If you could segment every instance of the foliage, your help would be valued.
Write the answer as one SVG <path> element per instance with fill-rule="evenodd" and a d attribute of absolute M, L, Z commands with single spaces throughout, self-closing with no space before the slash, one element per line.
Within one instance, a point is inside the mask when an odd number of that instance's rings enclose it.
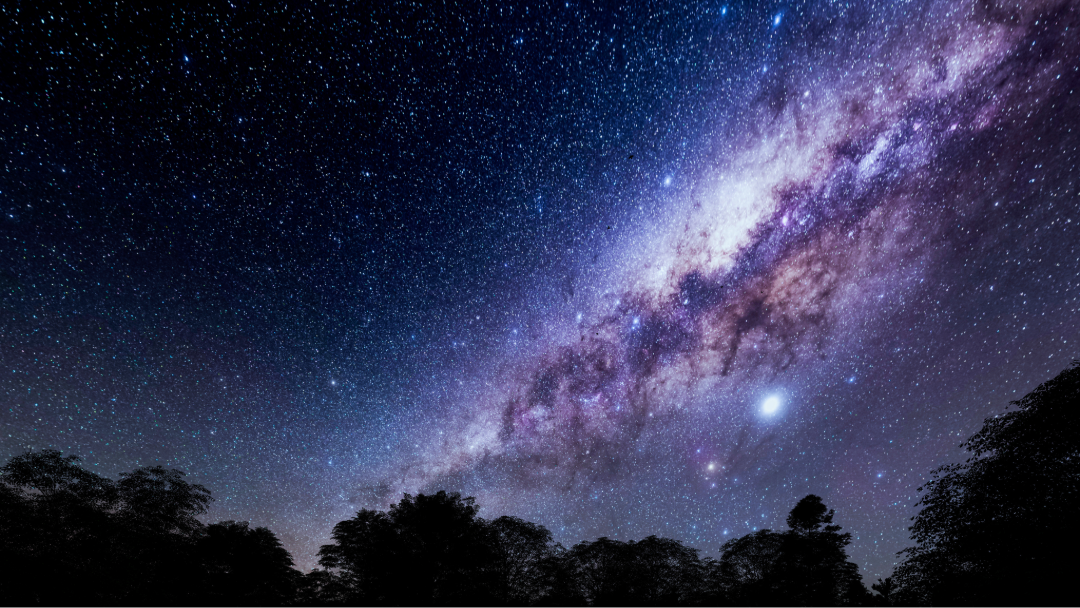
<path fill-rule="evenodd" d="M 159 466 L 143 467 L 131 473 L 122 473 L 116 485 L 121 503 L 116 515 L 130 528 L 137 529 L 147 534 L 174 534 L 186 537 L 192 537 L 198 534 L 204 526 L 196 517 L 205 513 L 212 498 L 209 491 L 201 485 L 188 483 L 182 478 L 186 475 L 180 470 L 167 470 Z"/>
<path fill-rule="evenodd" d="M 349 583 L 339 574 L 326 569 L 315 569 L 299 578 L 294 601 L 297 606 L 342 606 L 347 605 L 351 592 Z"/>
<path fill-rule="evenodd" d="M 726 542 L 722 547 L 721 559 L 711 567 L 716 583 L 715 588 L 729 603 L 754 605 L 860 605 L 869 601 L 869 595 L 859 578 L 857 566 L 848 560 L 845 548 L 851 541 L 851 534 L 839 532 L 840 526 L 831 524 L 835 512 L 826 509 L 819 496 L 807 495 L 793 508 L 787 520 L 791 530 L 781 533 L 763 530 Z"/>
<path fill-rule="evenodd" d="M 484 522 L 476 517 L 475 499 L 441 491 L 432 495 L 407 495 L 386 513 L 362 510 L 353 518 L 335 525 L 332 535 L 334 544 L 323 546 L 319 552 L 321 565 L 340 574 L 350 589 L 350 601 L 369 603 L 442 604 L 470 603 L 488 597 L 495 586 L 494 554 L 488 542 Z"/>
<path fill-rule="evenodd" d="M 505 604 L 530 605 L 545 599 L 566 598 L 569 594 L 560 583 L 558 564 L 564 552 L 561 546 L 554 543 L 551 532 L 542 526 L 516 517 L 502 516 L 490 522 L 487 527 L 492 550 L 493 595 Z"/>
<path fill-rule="evenodd" d="M 15 541 L 5 546 L 3 564 L 12 577 L 2 585 L 8 598 L 20 598 L 16 603 L 62 603 L 76 594 L 100 602 L 108 602 L 112 594 L 100 582 L 112 577 L 108 560 L 89 558 L 113 553 L 114 528 L 109 514 L 118 500 L 114 482 L 82 468 L 76 456 L 63 457 L 59 451 L 47 450 L 39 453 L 27 453 L 14 457 L 0 469 L 6 509 L 12 518 L 4 517 L 0 534 Z M 50 584 L 45 574 L 65 580 L 65 585 Z"/>
<path fill-rule="evenodd" d="M 300 576 L 293 568 L 293 560 L 274 534 L 265 527 L 251 528 L 247 522 L 224 521 L 206 526 L 206 533 L 198 539 L 198 549 L 206 574 L 206 603 L 213 605 L 276 605 L 287 603 L 293 598 Z"/>
<path fill-rule="evenodd" d="M 293 568 L 292 558 L 271 530 L 232 520 L 206 525 L 200 521 L 213 497 L 205 487 L 187 482 L 183 472 L 155 466 L 124 473 L 116 482 L 86 470 L 77 457 L 46 450 L 18 455 L 0 469 L 0 560 L 0 593 L 12 604 L 352 605 L 356 604 L 399 605 L 695 605 L 710 601 L 752 603 L 835 604 L 861 601 L 855 569 L 843 552 L 851 537 L 832 524 L 833 513 L 814 495 L 802 499 L 790 513 L 790 532 L 762 531 L 725 543 L 721 560 L 700 560 L 697 551 L 674 540 L 652 536 L 639 541 L 621 541 L 602 538 L 563 549 L 544 526 L 507 516 L 488 521 L 479 517 L 475 500 L 453 493 L 406 495 L 386 511 L 363 510 L 333 527 L 332 542 L 319 550 L 321 569 L 302 575 Z"/>
<path fill-rule="evenodd" d="M 0 596 L 9 604 L 44 605 L 135 604 L 147 605 L 221 603 L 271 604 L 289 600 L 299 574 L 291 569 L 291 558 L 270 530 L 229 522 L 205 526 L 197 517 L 204 514 L 212 497 L 204 487 L 184 481 L 184 472 L 153 466 L 122 474 L 117 482 L 82 468 L 79 458 L 51 450 L 16 455 L 0 469 Z"/>
<path fill-rule="evenodd" d="M 1011 405 L 1016 409 L 986 420 L 982 429 L 960 445 L 972 454 L 964 463 L 940 466 L 920 491 L 926 490 L 919 503 L 923 507 L 910 529 L 916 545 L 901 552 L 907 556 L 895 573 L 901 601 L 931 604 L 1055 604 L 1068 595 L 1065 584 L 1072 569 L 1072 549 L 1080 539 L 1074 521 L 1080 498 L 1080 361 Z"/>
<path fill-rule="evenodd" d="M 892 599 L 896 588 L 894 578 L 888 577 L 883 580 L 879 578 L 877 583 L 871 585 L 872 590 L 880 594 L 874 598 L 877 605 L 888 606 L 892 604 Z"/>
<path fill-rule="evenodd" d="M 593 605 L 671 605 L 688 603 L 695 597 L 704 572 L 696 550 L 683 546 L 678 541 L 651 536 L 643 540 L 624 542 L 603 538 L 574 545 L 567 557 L 573 565 L 581 597 Z"/>

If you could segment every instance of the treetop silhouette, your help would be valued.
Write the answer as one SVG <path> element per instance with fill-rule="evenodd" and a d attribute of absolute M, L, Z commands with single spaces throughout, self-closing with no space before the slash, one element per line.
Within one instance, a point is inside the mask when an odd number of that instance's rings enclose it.
<path fill-rule="evenodd" d="M 792 530 L 801 533 L 807 533 L 821 530 L 827 532 L 837 532 L 841 527 L 831 525 L 835 511 L 826 508 L 820 497 L 810 494 L 799 501 L 788 515 L 786 522 Z"/>
<path fill-rule="evenodd" d="M 0 595 L 8 604 L 47 605 L 137 604 L 141 605 L 247 603 L 265 605 L 291 602 L 298 572 L 291 570 L 292 559 L 269 530 L 228 522 L 207 527 L 200 520 L 212 498 L 207 488 L 184 481 L 184 472 L 151 465 L 121 475 L 117 482 L 82 468 L 79 457 L 52 450 L 20 454 L 0 468 Z M 245 536 L 246 545 L 235 538 L 223 543 L 221 535 Z M 273 591 L 259 594 L 260 589 Z"/>
<path fill-rule="evenodd" d="M 333 527 L 332 542 L 319 549 L 320 569 L 301 575 L 279 540 L 269 529 L 231 520 L 207 525 L 201 521 L 213 499 L 208 489 L 187 481 L 183 472 L 150 465 L 122 475 L 115 481 L 82 468 L 79 458 L 51 450 L 20 454 L 0 468 L 0 595 L 10 604 L 43 605 L 355 605 L 720 605 L 1072 604 L 1070 581 L 1080 530 L 1073 524 L 1080 501 L 1080 361 L 993 417 L 961 445 L 971 454 L 966 461 L 934 469 L 910 529 L 914 542 L 892 577 L 877 580 L 872 597 L 846 553 L 853 537 L 834 522 L 836 514 L 814 493 L 801 498 L 787 514 L 787 531 L 760 530 L 723 543 L 719 559 L 700 559 L 698 551 L 675 540 L 653 536 L 634 542 L 603 537 L 564 549 L 542 525 L 507 516 L 484 520 L 474 499 L 456 493 L 408 494 L 384 511 L 363 509 Z"/>
<path fill-rule="evenodd" d="M 790 530 L 780 533 L 767 529 L 727 541 L 721 548 L 721 559 L 710 567 L 715 571 L 717 593 L 733 604 L 758 605 L 861 605 L 869 602 L 869 594 L 861 582 L 856 565 L 848 560 L 845 549 L 851 542 L 851 533 L 839 533 L 841 526 L 832 524 L 835 512 L 826 508 L 819 496 L 811 494 L 801 499 L 789 513 L 787 520 Z"/>
<path fill-rule="evenodd" d="M 1055 604 L 1069 597 L 1067 584 L 1075 561 L 1072 557 L 1080 543 L 1075 518 L 1080 501 L 1080 361 L 1075 363 L 1013 404 L 1014 410 L 986 419 L 982 429 L 960 444 L 972 454 L 964 463 L 948 464 L 935 469 L 920 491 L 926 491 L 917 505 L 923 506 L 910 529 L 916 545 L 901 552 L 907 557 L 894 574 L 903 602 L 938 604 Z"/>

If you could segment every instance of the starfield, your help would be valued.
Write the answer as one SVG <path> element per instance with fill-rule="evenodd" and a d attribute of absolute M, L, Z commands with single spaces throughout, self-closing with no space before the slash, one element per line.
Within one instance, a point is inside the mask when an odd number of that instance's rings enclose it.
<path fill-rule="evenodd" d="M 986 605 L 1068 604 L 1077 491 L 1077 366 L 1080 319 L 1080 3 L 1060 0 L 441 2 L 103 4 L 65 1 L 0 5 L 0 595 L 13 604 Z"/>

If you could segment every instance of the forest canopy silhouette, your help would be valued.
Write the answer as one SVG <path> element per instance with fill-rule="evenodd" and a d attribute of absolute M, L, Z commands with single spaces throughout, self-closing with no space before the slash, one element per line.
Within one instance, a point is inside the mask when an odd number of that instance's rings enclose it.
<path fill-rule="evenodd" d="M 1075 522 L 1080 492 L 1080 362 L 1076 362 L 993 418 L 961 445 L 971 454 L 965 462 L 941 466 L 930 473 L 910 529 L 914 546 L 904 550 L 894 576 L 865 587 L 846 550 L 853 540 L 833 519 L 842 518 L 811 493 L 792 506 L 785 531 L 761 530 L 723 543 L 715 560 L 673 539 L 652 536 L 635 542 L 600 538 L 563 548 L 542 525 L 513 517 L 481 518 L 476 500 L 448 491 L 405 496 L 386 511 L 364 509 L 333 527 L 331 543 L 319 549 L 319 568 L 301 574 L 273 531 L 230 520 L 206 525 L 200 519 L 213 499 L 208 488 L 186 482 L 183 471 L 144 466 L 113 480 L 86 470 L 78 457 L 51 450 L 15 455 L 0 470 L 0 596 L 10 605 L 594 605 L 1052 605 L 1072 602 L 1068 583 L 1078 538 Z"/>

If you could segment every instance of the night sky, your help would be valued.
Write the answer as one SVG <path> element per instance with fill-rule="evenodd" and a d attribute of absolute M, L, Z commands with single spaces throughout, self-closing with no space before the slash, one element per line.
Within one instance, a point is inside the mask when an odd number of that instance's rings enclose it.
<path fill-rule="evenodd" d="M 888 575 L 905 545 L 920 486 L 934 466 L 964 458 L 958 444 L 993 415 L 1080 356 L 1080 107 L 1080 11 L 1068 1 L 725 2 L 377 3 L 260 6 L 236 0 L 188 9 L 86 3 L 12 2 L 0 10 L 0 459 L 43 447 L 78 454 L 92 470 L 110 476 L 154 463 L 184 470 L 217 498 L 205 520 L 239 519 L 274 530 L 306 571 L 334 525 L 362 508 L 384 508 L 406 492 L 452 490 L 477 497 L 484 518 L 510 514 L 546 525 L 564 545 L 595 538 L 672 537 L 714 555 L 725 540 L 762 528 L 784 529 L 786 513 L 806 493 L 819 494 L 854 540 L 849 552 L 869 580 Z"/>

